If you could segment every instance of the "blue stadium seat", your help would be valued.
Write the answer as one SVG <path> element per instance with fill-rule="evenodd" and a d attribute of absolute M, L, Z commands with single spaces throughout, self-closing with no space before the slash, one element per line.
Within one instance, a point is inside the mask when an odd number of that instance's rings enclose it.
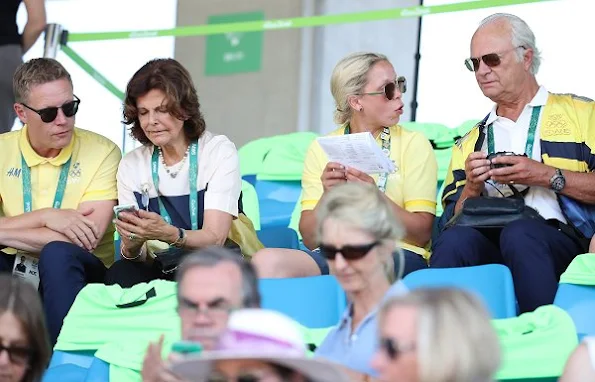
<path fill-rule="evenodd" d="M 270 248 L 278 248 L 299 249 L 299 241 L 297 233 L 293 229 L 286 227 L 269 227 L 256 232 L 259 239 L 265 247 Z"/>
<path fill-rule="evenodd" d="M 41 382 L 84 382 L 87 376 L 88 369 L 84 367 L 78 365 L 72 364 L 62 364 L 57 366 L 48 368 L 44 374 Z"/>
<path fill-rule="evenodd" d="M 272 227 L 286 227 L 289 225 L 293 211 L 301 193 L 301 181 L 279 181 L 257 180 L 255 186 L 259 201 L 261 224 L 261 228 Z"/>
<path fill-rule="evenodd" d="M 595 286 L 591 286 L 560 283 L 553 304 L 563 309 L 571 316 L 575 324 L 578 337 L 581 338 L 587 335 L 595 335 Z"/>
<path fill-rule="evenodd" d="M 43 377 L 43 382 L 102 382 L 109 381 L 109 364 L 93 356 L 94 351 L 74 351 L 70 352 L 62 351 L 54 351 L 50 364 Z"/>
<path fill-rule="evenodd" d="M 80 366 L 88 369 L 91 365 L 94 359 L 95 350 L 85 351 L 61 351 L 57 350 L 53 352 L 52 357 L 50 361 L 49 368 L 64 364 L 72 364 Z"/>
<path fill-rule="evenodd" d="M 465 290 L 473 292 L 481 298 L 491 314 L 493 318 L 506 318 L 515 317 L 517 313 L 516 306 L 516 301 L 511 273 L 506 266 L 498 264 L 490 264 L 478 266 L 455 268 L 431 268 L 419 270 L 409 274 L 403 280 L 407 287 L 411 290 L 422 287 L 458 287 Z"/>
<path fill-rule="evenodd" d="M 347 305 L 346 295 L 336 280 L 333 276 L 326 275 L 312 277 L 277 279 L 260 279 L 259 286 L 262 297 L 262 307 L 266 309 L 272 309 L 286 314 L 308 328 L 321 328 L 336 325 L 339 321 Z"/>
<path fill-rule="evenodd" d="M 93 362 L 88 370 L 87 376 L 85 382 L 104 382 L 109 381 L 109 364 L 106 362 L 98 358 L 94 358 Z"/>

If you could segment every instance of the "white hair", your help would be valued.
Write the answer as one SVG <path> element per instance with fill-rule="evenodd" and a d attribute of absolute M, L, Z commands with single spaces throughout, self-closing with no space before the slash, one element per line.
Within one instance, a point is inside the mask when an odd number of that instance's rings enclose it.
<path fill-rule="evenodd" d="M 509 23 L 511 30 L 511 39 L 513 47 L 524 47 L 524 48 L 533 50 L 533 56 L 531 64 L 530 71 L 533 75 L 537 74 L 541 61 L 541 54 L 536 45 L 535 35 L 526 22 L 520 18 L 518 16 L 506 13 L 496 13 L 487 17 L 480 22 L 479 29 L 486 25 L 497 21 L 504 20 Z M 517 48 L 516 53 L 518 61 L 521 61 L 523 57 L 523 51 Z"/>

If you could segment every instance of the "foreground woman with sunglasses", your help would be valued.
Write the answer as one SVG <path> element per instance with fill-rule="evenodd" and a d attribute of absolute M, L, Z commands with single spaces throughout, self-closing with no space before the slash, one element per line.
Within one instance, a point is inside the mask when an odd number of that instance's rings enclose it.
<path fill-rule="evenodd" d="M 37 291 L 29 284 L 8 274 L 0 274 L 0 381 L 13 382 L 35 382 L 40 381 L 50 359 L 51 349 L 40 300 Z"/>
<path fill-rule="evenodd" d="M 328 335 L 316 350 L 315 355 L 340 364 L 351 370 L 352 380 L 359 381 L 375 374 L 369 365 L 376 347 L 376 311 L 384 296 L 406 293 L 406 289 L 400 281 L 393 283 L 400 278 L 403 267 L 403 255 L 394 255 L 395 249 L 404 229 L 394 216 L 390 203 L 374 185 L 363 183 L 348 183 L 333 188 L 324 197 L 317 208 L 317 223 L 316 232 L 321 252 L 328 261 L 331 271 L 336 277 L 347 296 L 350 304 L 340 322 Z"/>
<path fill-rule="evenodd" d="M 313 142 L 306 155 L 302 180 L 302 211 L 299 225 L 305 246 L 312 251 L 302 251 L 275 249 L 265 249 L 255 255 L 253 261 L 261 276 L 270 278 L 311 276 L 329 273 L 328 263 L 318 250 L 315 235 L 317 205 L 323 196 L 335 186 L 346 183 L 368 183 L 377 187 L 389 203 L 393 213 L 404 224 L 405 236 L 401 244 L 406 260 L 405 274 L 427 266 L 426 261 L 429 255 L 428 246 L 435 213 L 436 201 L 437 167 L 431 145 L 421 133 L 407 131 L 398 125 L 404 104 L 402 97 L 406 89 L 406 79 L 397 75 L 394 68 L 385 56 L 373 53 L 356 53 L 346 57 L 337 64 L 331 76 L 331 91 L 336 104 L 335 121 L 339 126 L 330 136 L 337 136 L 353 133 L 369 132 L 375 137 L 378 144 L 396 165 L 397 171 L 391 174 L 369 175 L 352 168 L 346 168 L 338 163 L 330 162 L 317 141 Z"/>
<path fill-rule="evenodd" d="M 500 360 L 500 352 L 498 338 L 490 322 L 490 316 L 480 301 L 467 292 L 455 289 L 419 289 L 405 295 L 391 298 L 383 306 L 379 314 L 379 348 L 373 360 L 373 367 L 380 373 L 379 380 L 385 382 L 491 382 L 499 366 Z"/>

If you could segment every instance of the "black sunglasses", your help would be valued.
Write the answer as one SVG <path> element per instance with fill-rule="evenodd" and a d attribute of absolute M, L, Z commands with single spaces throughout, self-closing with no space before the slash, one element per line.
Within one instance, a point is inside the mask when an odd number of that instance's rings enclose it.
<path fill-rule="evenodd" d="M 389 338 L 380 338 L 380 347 L 388 356 L 391 360 L 395 360 L 403 353 L 415 350 L 416 348 L 415 344 L 404 345 L 400 345 L 396 340 Z"/>
<path fill-rule="evenodd" d="M 31 349 L 25 347 L 11 346 L 8 347 L 0 344 L 0 355 L 3 351 L 7 351 L 11 363 L 17 364 L 24 365 L 29 363 L 33 355 Z"/>
<path fill-rule="evenodd" d="M 336 258 L 336 254 L 339 253 L 347 260 L 357 260 L 362 258 L 366 255 L 376 246 L 381 242 L 377 241 L 370 244 L 360 245 L 346 245 L 341 248 L 337 248 L 333 246 L 324 244 L 321 243 L 319 246 L 320 252 L 325 258 L 329 260 L 333 260 Z"/>
<path fill-rule="evenodd" d="M 50 107 L 38 110 L 33 108 L 29 106 L 24 103 L 21 104 L 30 110 L 31 110 L 40 115 L 41 119 L 44 123 L 49 123 L 55 120 L 58 114 L 58 109 L 62 109 L 63 112 L 66 117 L 73 117 L 77 113 L 80 100 L 75 94 L 74 96 L 75 100 L 66 103 L 59 107 Z"/>
<path fill-rule="evenodd" d="M 407 88 L 407 82 L 405 77 L 399 76 L 395 82 L 391 82 L 386 84 L 383 91 L 375 92 L 369 92 L 359 94 L 361 95 L 385 95 L 387 100 L 393 100 L 395 96 L 395 92 L 398 85 L 399 92 L 402 94 L 406 92 Z"/>
<path fill-rule="evenodd" d="M 474 58 L 469 58 L 465 59 L 465 64 L 468 70 L 474 72 L 478 71 L 480 66 L 480 62 L 482 61 L 489 67 L 495 67 L 501 64 L 501 58 L 504 54 L 520 48 L 525 49 L 527 48 L 523 46 L 519 46 L 500 53 L 492 53 L 484 55 L 480 57 Z"/>

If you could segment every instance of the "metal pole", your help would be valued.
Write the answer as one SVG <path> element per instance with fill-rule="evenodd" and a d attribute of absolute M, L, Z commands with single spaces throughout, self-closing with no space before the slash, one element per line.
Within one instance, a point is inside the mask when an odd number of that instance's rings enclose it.
<path fill-rule="evenodd" d="M 415 59 L 414 72 L 413 87 L 413 91 L 411 105 L 411 121 L 416 121 L 416 117 L 418 105 L 417 98 L 418 93 L 419 75 L 420 57 L 421 59 L 420 51 L 421 41 L 421 37 L 422 21 L 423 17 L 419 16 L 418 19 L 417 49 L 414 57 Z M 423 0 L 420 0 L 420 6 L 423 6 Z"/>
<path fill-rule="evenodd" d="M 57 24 L 48 24 L 45 30 L 45 40 L 43 57 L 50 58 L 55 58 L 57 54 L 60 45 L 62 34 L 63 29 L 61 25 Z"/>

